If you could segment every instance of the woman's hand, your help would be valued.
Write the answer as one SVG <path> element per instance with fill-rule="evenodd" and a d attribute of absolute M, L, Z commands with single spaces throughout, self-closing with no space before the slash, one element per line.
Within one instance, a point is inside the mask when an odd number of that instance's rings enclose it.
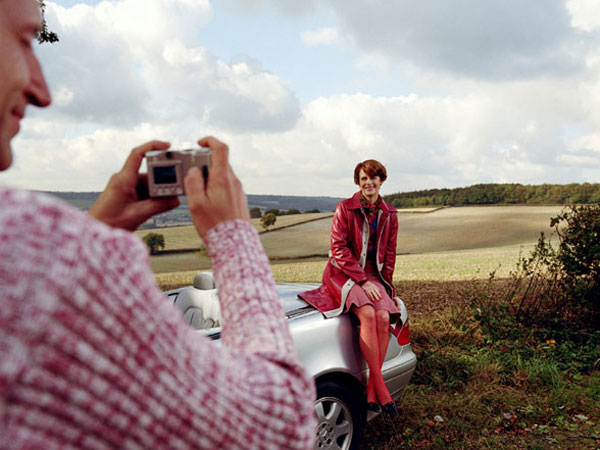
<path fill-rule="evenodd" d="M 107 186 L 100 196 L 87 213 L 110 226 L 133 231 L 152 216 L 176 208 L 179 204 L 178 197 L 166 197 L 158 199 L 142 198 L 139 194 L 137 188 L 145 184 L 147 192 L 147 175 L 138 173 L 145 153 L 151 150 L 167 150 L 171 144 L 161 141 L 151 141 L 133 149 L 127 159 L 122 169 L 111 177 Z"/>
<path fill-rule="evenodd" d="M 381 299 L 381 293 L 377 285 L 374 283 L 370 281 L 366 281 L 366 282 L 361 285 L 361 286 L 368 298 L 374 301 L 377 301 Z"/>
<path fill-rule="evenodd" d="M 194 225 L 201 238 L 212 228 L 221 222 L 237 219 L 250 221 L 246 194 L 243 191 L 241 182 L 234 173 L 228 161 L 229 146 L 212 137 L 206 137 L 199 140 L 198 144 L 203 147 L 209 147 L 211 151 L 211 162 L 206 183 L 200 170 L 194 167 L 189 170 L 184 180 L 188 204 Z"/>

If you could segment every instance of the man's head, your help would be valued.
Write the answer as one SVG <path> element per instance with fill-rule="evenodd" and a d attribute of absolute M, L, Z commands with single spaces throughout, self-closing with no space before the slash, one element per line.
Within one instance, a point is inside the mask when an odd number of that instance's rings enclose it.
<path fill-rule="evenodd" d="M 24 116 L 27 103 L 42 107 L 50 104 L 51 98 L 39 62 L 34 53 L 33 45 L 37 33 L 40 28 L 42 19 L 38 0 L 0 0 L 0 171 L 8 168 L 12 161 L 12 157 L 10 144 L 12 139 L 18 132 L 20 121 Z"/>

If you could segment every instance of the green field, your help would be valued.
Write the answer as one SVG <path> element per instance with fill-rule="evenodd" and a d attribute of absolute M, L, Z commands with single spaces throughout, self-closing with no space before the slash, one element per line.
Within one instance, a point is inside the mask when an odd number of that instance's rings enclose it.
<path fill-rule="evenodd" d="M 399 213 L 398 253 L 395 280 L 456 280 L 488 277 L 489 272 L 498 269 L 498 276 L 506 276 L 522 252 L 526 254 L 536 241 L 541 231 L 550 233 L 549 220 L 560 211 L 562 207 L 532 206 L 495 206 L 491 207 L 468 207 L 415 211 Z M 278 281 L 320 281 L 329 247 L 329 235 L 331 223 L 331 213 L 279 216 L 277 226 L 281 228 L 261 234 L 261 240 L 272 263 L 275 277 Z M 151 258 L 152 269 L 157 275 L 160 284 L 169 286 L 180 283 L 172 280 L 186 280 L 181 283 L 189 283 L 197 271 L 210 269 L 210 260 L 199 252 L 158 255 Z M 200 248 L 201 242 L 192 226 L 167 228 L 154 230 L 165 234 L 166 248 L 170 250 Z M 261 229 L 258 219 L 253 219 L 254 226 Z M 137 233 L 144 235 L 147 230 Z"/>
<path fill-rule="evenodd" d="M 410 255 L 398 255 L 396 261 L 396 269 L 394 275 L 394 282 L 411 281 L 456 281 L 488 278 L 490 272 L 495 271 L 497 277 L 506 277 L 514 267 L 520 255 L 526 255 L 533 247 L 533 243 L 490 248 L 461 250 Z M 155 271 L 155 276 L 159 285 L 164 289 L 191 284 L 196 273 L 201 270 L 210 270 L 210 264 L 207 257 L 201 257 L 196 254 L 185 254 L 183 255 L 170 255 L 160 258 L 161 264 L 169 262 L 174 270 L 160 273 Z M 327 260 L 323 258 L 312 258 L 312 260 L 300 261 L 272 261 L 272 269 L 275 280 L 279 282 L 320 282 Z M 191 271 L 188 266 L 197 267 Z"/>

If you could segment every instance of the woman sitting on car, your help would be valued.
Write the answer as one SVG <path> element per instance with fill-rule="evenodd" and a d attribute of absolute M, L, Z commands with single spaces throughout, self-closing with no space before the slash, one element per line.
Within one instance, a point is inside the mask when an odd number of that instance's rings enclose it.
<path fill-rule="evenodd" d="M 354 181 L 361 189 L 355 195 L 338 203 L 331 227 L 331 239 L 330 258 L 323 274 L 323 283 L 318 289 L 301 293 L 301 297 L 321 311 L 328 318 L 350 311 L 356 315 L 360 322 L 360 347 L 369 369 L 369 377 L 366 390 L 368 410 L 379 412 L 381 404 L 385 413 L 398 414 L 397 408 L 384 382 L 381 370 L 388 345 L 390 319 L 396 320 L 400 313 L 393 299 L 395 293 L 392 280 L 395 263 L 398 220 L 395 208 L 383 200 L 379 193 L 382 184 L 387 178 L 386 168 L 380 163 L 371 159 L 357 164 L 354 173 Z"/>

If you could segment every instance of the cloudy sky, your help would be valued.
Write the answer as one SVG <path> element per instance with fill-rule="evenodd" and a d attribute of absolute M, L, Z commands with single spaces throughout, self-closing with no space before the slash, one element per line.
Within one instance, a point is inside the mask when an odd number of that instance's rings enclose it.
<path fill-rule="evenodd" d="M 60 42 L 37 47 L 53 96 L 53 106 L 44 110 L 31 109 L 14 144 L 15 164 L 1 179 L 1 183 L 31 189 L 74 191 L 101 190 L 112 172 L 117 171 L 131 147 L 154 138 L 170 140 L 175 148 L 189 147 L 201 136 L 212 134 L 230 143 L 232 163 L 248 193 L 343 196 L 353 193 L 352 171 L 356 162 L 373 157 L 383 162 L 390 172 L 383 193 L 438 187 L 453 187 L 490 182 L 547 183 L 600 182 L 600 3 L 596 0 L 430 0 L 251 0 L 59 0 L 47 2 L 47 24 L 60 35 Z"/>

